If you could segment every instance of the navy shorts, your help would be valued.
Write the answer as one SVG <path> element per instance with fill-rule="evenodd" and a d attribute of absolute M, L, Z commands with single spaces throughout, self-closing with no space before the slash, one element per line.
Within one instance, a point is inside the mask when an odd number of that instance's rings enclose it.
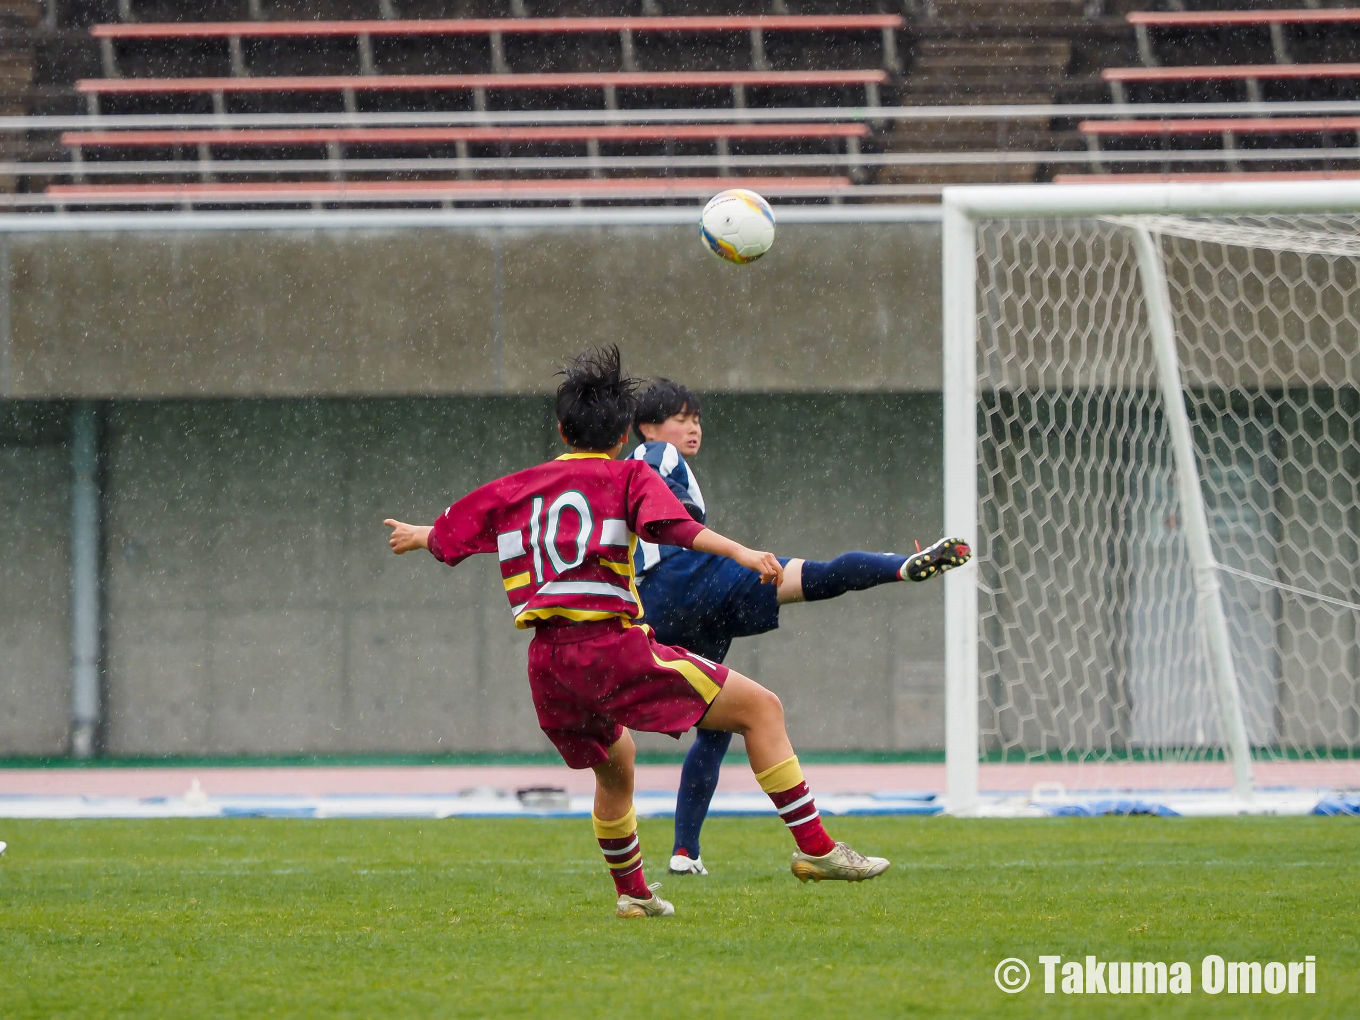
<path fill-rule="evenodd" d="M 666 557 L 637 583 L 647 623 L 652 627 L 659 642 L 683 648 L 722 663 L 733 639 L 773 631 L 780 625 L 776 585 L 760 583 L 760 575 L 725 557 L 688 550 Z M 787 566 L 788 559 L 780 558 L 780 563 Z"/>

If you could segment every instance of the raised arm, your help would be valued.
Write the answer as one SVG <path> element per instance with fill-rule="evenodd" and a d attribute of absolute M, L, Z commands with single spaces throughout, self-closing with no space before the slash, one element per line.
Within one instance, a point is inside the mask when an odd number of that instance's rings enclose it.
<path fill-rule="evenodd" d="M 495 504 L 495 486 L 499 483 L 493 482 L 478 489 L 454 503 L 429 526 L 412 525 L 393 519 L 386 519 L 383 523 L 390 528 L 389 546 L 396 555 L 425 548 L 437 559 L 450 566 L 455 566 L 470 555 L 495 551 L 495 536 L 489 512 Z"/>

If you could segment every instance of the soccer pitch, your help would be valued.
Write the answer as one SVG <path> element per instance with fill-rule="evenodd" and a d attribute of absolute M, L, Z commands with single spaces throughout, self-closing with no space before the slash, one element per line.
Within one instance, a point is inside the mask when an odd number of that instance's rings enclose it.
<path fill-rule="evenodd" d="M 1353 882 L 1360 832 L 1350 819 L 1255 818 L 990 820 L 835 818 L 834 834 L 895 861 L 890 873 L 871 883 L 801 885 L 786 871 L 791 842 L 769 818 L 715 818 L 704 832 L 710 877 L 680 879 L 663 874 L 670 832 L 668 819 L 640 823 L 651 872 L 677 906 L 676 918 L 623 921 L 612 916 L 613 894 L 587 823 L 568 820 L 269 820 L 7 821 L 0 834 L 11 846 L 0 862 L 0 997 L 6 1017 L 97 1016 L 504 1016 L 573 1017 L 1228 1016 L 1352 1016 L 1360 996 L 1360 907 Z M 1189 961 L 1195 990 L 1183 995 L 1047 995 L 1038 958 L 1048 953 L 1071 959 Z M 1315 995 L 1209 995 L 1200 988 L 1200 961 L 1211 953 L 1233 962 L 1317 959 Z M 1006 995 L 994 983 L 993 969 L 1007 956 L 1027 960 L 1035 978 L 1023 992 Z"/>

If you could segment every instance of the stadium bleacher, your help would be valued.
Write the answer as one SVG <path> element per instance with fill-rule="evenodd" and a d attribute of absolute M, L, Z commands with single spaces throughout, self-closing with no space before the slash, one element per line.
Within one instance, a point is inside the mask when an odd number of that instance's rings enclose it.
<path fill-rule="evenodd" d="M 8 52 L 0 54 L 0 91 L 14 111 L 89 117 L 49 132 L 3 134 L 9 159 L 26 170 L 6 177 L 11 189 L 70 199 L 103 185 L 127 189 L 214 185 L 205 195 L 261 195 L 270 183 L 322 185 L 350 201 L 374 189 L 330 186 L 412 179 L 430 184 L 429 194 L 552 196 L 559 181 L 795 176 L 853 183 L 860 198 L 912 196 L 950 183 L 1047 180 L 1070 173 L 1087 152 L 1091 173 L 1178 173 L 1340 171 L 1360 148 L 1352 120 L 1360 111 L 1312 108 L 1317 102 L 1355 100 L 1360 89 L 1360 8 L 1271 9 L 1128 9 L 1128 0 L 938 0 L 926 6 L 883 1 L 752 0 L 737 5 L 595 0 L 436 3 L 432 0 L 329 0 L 304 8 L 277 0 L 99 0 L 0 0 Z M 1176 103 L 1149 114 L 1092 115 L 1091 104 Z M 539 188 L 446 188 L 450 184 L 540 181 Z M 959 108 L 945 118 L 910 117 L 911 109 Z M 622 184 L 612 192 L 577 187 L 574 196 L 623 193 L 640 185 Z M 1216 112 L 1211 104 L 1292 105 Z M 1007 113 L 1023 104 L 1046 112 L 1039 117 Z"/>
<path fill-rule="evenodd" d="M 698 39 L 730 50 L 730 35 L 744 35 L 749 42 L 749 66 L 756 71 L 774 69 L 765 44 L 767 33 L 880 33 L 883 68 L 894 72 L 901 69 L 896 47 L 896 32 L 904 23 L 900 14 L 810 16 L 770 15 L 507 18 L 454 18 L 369 20 L 107 24 L 93 26 L 90 34 L 99 41 L 105 77 L 118 77 L 121 73 L 116 45 L 163 41 L 190 44 L 203 41 L 226 42 L 231 75 L 250 75 L 253 62 L 247 60 L 246 43 L 296 41 L 311 49 L 321 40 L 343 40 L 353 45 L 360 73 L 371 75 L 380 73 L 374 42 L 467 39 L 484 44 L 491 72 L 506 73 L 522 62 L 539 63 L 537 49 L 546 37 L 607 36 L 617 44 L 620 70 L 633 72 L 655 63 L 677 39 Z M 197 64 L 204 56 L 189 44 L 179 57 Z M 507 41 L 523 43 L 526 49 L 507 59 Z M 384 59 L 400 59 L 400 54 L 383 54 Z"/>
<path fill-rule="evenodd" d="M 1242 160 L 1250 154 L 1258 177 L 1309 179 L 1309 175 L 1337 176 L 1346 172 L 1341 163 L 1359 153 L 1355 116 L 1281 115 L 1269 110 L 1270 103 L 1356 100 L 1360 93 L 1360 9 L 1311 7 L 1296 9 L 1153 10 L 1128 12 L 1126 19 L 1135 31 L 1139 66 L 1106 67 L 1100 74 L 1116 104 L 1256 103 L 1254 112 L 1226 117 L 1136 116 L 1118 120 L 1084 120 L 1077 126 L 1092 153 L 1140 155 L 1191 150 L 1212 158 L 1215 149 L 1223 153 L 1220 161 L 1180 167 L 1174 178 L 1209 180 L 1245 171 Z M 1161 180 L 1171 176 L 1170 164 L 1159 173 L 1132 171 L 1118 179 Z M 1107 179 L 1106 166 L 1096 163 L 1091 170 L 1099 179 Z M 1058 174 L 1054 179 L 1068 181 L 1073 175 Z"/>
<path fill-rule="evenodd" d="M 728 155 L 859 151 L 872 132 L 865 121 L 836 122 L 835 109 L 878 106 L 882 88 L 901 67 L 896 38 L 905 21 L 900 13 L 801 14 L 757 13 L 702 15 L 646 13 L 603 12 L 599 3 L 572 14 L 511 4 L 511 16 L 402 16 L 415 5 L 377 4 L 363 18 L 332 3 L 311 21 L 275 18 L 259 4 L 236 5 L 231 18 L 151 21 L 162 9 L 126 2 L 119 5 L 120 23 L 97 22 L 89 27 L 102 75 L 76 77 L 73 90 L 91 116 L 179 114 L 267 114 L 524 111 L 585 111 L 665 108 L 707 110 L 808 106 L 827 108 L 826 122 L 598 123 L 496 124 L 400 128 L 308 125 L 288 128 L 63 132 L 59 143 L 77 168 L 73 188 L 52 187 L 52 196 L 75 194 L 111 162 L 158 160 L 179 164 L 186 145 L 197 155 L 199 182 L 214 182 L 223 161 L 318 156 L 334 164 L 326 177 L 345 180 L 346 157 L 368 154 L 454 158 L 711 155 L 721 173 Z M 421 194 L 555 196 L 565 190 L 549 180 L 534 188 L 448 188 L 437 178 Z M 625 181 L 608 194 L 673 194 L 664 181 L 650 189 Z M 249 179 L 225 193 L 260 195 L 270 181 Z M 488 178 L 484 170 L 459 168 L 459 184 Z M 579 172 L 585 180 L 606 176 L 594 165 Z M 348 197 L 382 190 L 351 187 L 338 190 Z M 596 188 L 566 188 L 573 194 L 604 194 Z M 166 186 L 161 179 L 117 189 Z M 844 174 L 820 175 L 833 188 Z M 276 183 L 300 183 L 279 172 Z"/>

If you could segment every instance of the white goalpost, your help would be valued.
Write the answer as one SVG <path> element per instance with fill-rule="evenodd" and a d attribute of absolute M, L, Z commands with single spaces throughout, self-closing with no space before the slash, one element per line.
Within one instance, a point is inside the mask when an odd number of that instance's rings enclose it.
<path fill-rule="evenodd" d="M 957 815 L 980 811 L 979 763 L 1169 763 L 1225 760 L 1237 808 L 1253 796 L 1253 760 L 1354 757 L 1360 740 L 1360 182 L 1025 186 L 947 188 L 943 207 L 945 533 L 974 539 L 977 566 L 945 575 L 947 808 Z"/>

